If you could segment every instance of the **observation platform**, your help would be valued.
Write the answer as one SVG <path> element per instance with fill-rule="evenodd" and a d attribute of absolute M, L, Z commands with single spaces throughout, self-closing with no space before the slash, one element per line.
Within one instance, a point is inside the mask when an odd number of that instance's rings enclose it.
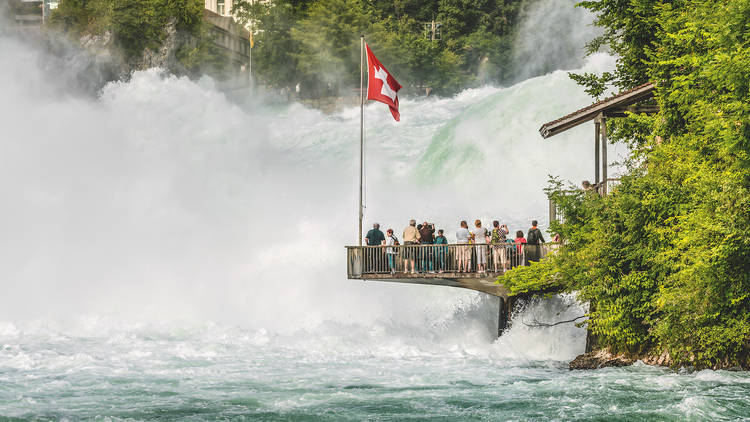
<path fill-rule="evenodd" d="M 559 245 L 555 244 L 525 245 L 519 247 L 512 242 L 500 245 L 472 244 L 377 246 L 347 246 L 347 273 L 349 279 L 455 287 L 479 291 L 499 298 L 498 327 L 497 335 L 500 336 L 508 327 L 516 297 L 511 295 L 507 288 L 497 282 L 497 277 L 515 267 L 528 265 L 529 262 L 544 258 Z M 486 262 L 486 271 L 479 272 L 478 263 Z M 412 261 L 416 268 L 416 272 L 412 272 Z M 498 271 L 494 271 L 496 262 Z"/>
<path fill-rule="evenodd" d="M 512 242 L 500 245 L 478 244 L 419 245 L 381 246 L 347 246 L 347 274 L 349 279 L 445 286 L 463 288 L 478 291 L 505 299 L 509 298 L 509 291 L 502 285 L 497 283 L 497 277 L 515 267 L 528 265 L 529 261 L 543 259 L 557 244 L 524 245 L 520 248 Z M 482 272 L 478 272 L 480 262 L 486 262 L 486 269 Z M 417 271 L 412 273 L 412 260 Z M 468 272 L 464 265 L 459 266 L 462 262 L 468 265 Z"/>

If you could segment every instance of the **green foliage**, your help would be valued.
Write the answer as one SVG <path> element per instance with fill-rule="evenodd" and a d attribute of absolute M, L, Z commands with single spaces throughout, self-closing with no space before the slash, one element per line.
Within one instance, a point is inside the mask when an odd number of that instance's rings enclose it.
<path fill-rule="evenodd" d="M 167 25 L 173 22 L 178 30 L 194 35 L 201 35 L 203 2 L 199 0 L 64 0 L 51 16 L 51 25 L 76 36 L 87 34 L 101 34 L 108 30 L 112 32 L 115 43 L 124 53 L 127 60 L 137 58 L 146 48 L 155 49 L 161 44 Z"/>
<path fill-rule="evenodd" d="M 605 46 L 619 57 L 616 70 L 617 86 L 621 88 L 628 88 L 648 82 L 648 52 L 657 40 L 659 26 L 658 17 L 661 4 L 679 3 L 679 0 L 593 0 L 580 2 L 579 6 L 587 8 L 598 15 L 594 23 L 604 29 L 604 33 L 590 42 L 587 46 L 587 50 L 591 53 L 598 51 Z"/>
<path fill-rule="evenodd" d="M 591 73 L 576 74 L 574 73 L 568 73 L 568 76 L 579 84 L 586 87 L 585 92 L 596 99 L 599 100 L 607 89 L 607 84 L 614 80 L 615 76 L 609 72 L 604 72 L 601 76 Z"/>
<path fill-rule="evenodd" d="M 342 86 L 354 87 L 359 81 L 360 45 L 360 36 L 366 32 L 372 21 L 372 11 L 363 0 L 319 0 L 311 5 L 305 18 L 296 23 L 291 30 L 291 37 L 300 50 L 291 55 L 297 60 L 297 69 L 301 77 L 319 84 L 331 85 L 337 93 Z M 354 68 L 358 72 L 351 72 Z"/>
<path fill-rule="evenodd" d="M 582 3 L 599 14 L 598 22 L 605 27 L 605 35 L 594 43 L 605 43 L 620 55 L 615 85 L 627 87 L 650 79 L 656 84 L 659 113 L 653 116 L 631 116 L 607 121 L 614 139 L 628 142 L 632 148 L 627 174 L 609 196 L 603 198 L 594 193 L 562 188 L 560 181 L 552 180 L 549 193 L 562 209 L 566 221 L 553 224 L 552 230 L 561 233 L 567 244 L 546 264 L 509 272 L 504 278 L 514 289 L 554 287 L 578 292 L 580 298 L 593 304 L 588 327 L 596 334 L 599 346 L 632 353 L 668 351 L 675 364 L 701 367 L 750 366 L 750 72 L 750 2 L 746 0 L 686 0 L 682 1 L 604 0 Z M 548 282 L 531 285 L 525 280 L 537 277 Z"/>
<path fill-rule="evenodd" d="M 293 24 L 303 16 L 306 6 L 304 1 L 279 0 L 272 2 L 257 2 L 251 3 L 243 1 L 234 3 L 233 12 L 238 18 L 239 23 L 250 25 L 250 29 L 254 34 L 255 45 L 252 51 L 253 57 L 253 72 L 255 76 L 266 84 L 273 87 L 291 87 L 302 80 L 297 78 L 297 60 L 293 53 L 299 48 L 292 36 L 291 31 Z"/>
<path fill-rule="evenodd" d="M 510 291 L 511 295 L 517 295 L 525 293 L 532 293 L 547 292 L 551 294 L 557 293 L 565 289 L 565 284 L 561 282 L 556 261 L 557 257 L 554 255 L 538 262 L 531 262 L 529 266 L 518 267 L 501 277 L 502 283 Z"/>
<path fill-rule="evenodd" d="M 267 85 L 283 88 L 301 83 L 304 95 L 317 96 L 344 94 L 359 84 L 359 35 L 366 34 L 368 43 L 404 87 L 404 93 L 427 92 L 450 95 L 463 88 L 480 83 L 500 81 L 509 70 L 509 59 L 515 22 L 525 0 L 442 0 L 438 1 L 416 0 L 383 1 L 345 0 L 324 0 L 306 1 L 279 0 L 262 4 L 243 1 L 234 4 L 233 11 L 242 21 L 251 24 L 256 37 L 256 48 L 253 53 L 255 74 Z M 441 34 L 434 39 L 424 27 L 434 19 L 438 23 Z"/>

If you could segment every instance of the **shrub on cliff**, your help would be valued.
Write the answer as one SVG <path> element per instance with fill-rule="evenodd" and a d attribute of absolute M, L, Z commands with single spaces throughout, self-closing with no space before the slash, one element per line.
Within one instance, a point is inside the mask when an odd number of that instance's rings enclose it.
<path fill-rule="evenodd" d="M 607 198 L 592 194 L 570 194 L 558 183 L 552 184 L 550 195 L 561 204 L 566 220 L 552 227 L 568 241 L 562 251 L 546 265 L 510 272 L 503 281 L 519 291 L 538 275 L 536 289 L 553 282 L 567 290 L 579 292 L 580 298 L 593 304 L 588 325 L 597 338 L 598 346 L 636 354 L 668 352 L 674 363 L 704 367 L 749 366 L 750 344 L 750 75 L 750 3 L 744 0 L 686 0 L 667 2 L 648 0 L 601 0 L 582 3 L 599 14 L 599 23 L 608 31 L 593 47 L 607 44 L 620 54 L 615 74 L 617 86 L 627 88 L 649 79 L 656 84 L 659 113 L 653 116 L 635 115 L 609 121 L 612 140 L 630 143 L 629 172 Z"/>
<path fill-rule="evenodd" d="M 173 21 L 178 30 L 197 35 L 201 32 L 203 1 L 200 0 L 64 0 L 52 14 L 50 25 L 79 37 L 84 34 L 99 35 L 107 31 L 111 31 L 116 46 L 122 50 L 127 60 L 137 58 L 146 48 L 157 49 L 162 42 L 167 25 Z"/>

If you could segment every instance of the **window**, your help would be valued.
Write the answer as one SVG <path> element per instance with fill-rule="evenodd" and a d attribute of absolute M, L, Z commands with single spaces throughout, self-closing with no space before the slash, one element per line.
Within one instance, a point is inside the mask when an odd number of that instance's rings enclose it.
<path fill-rule="evenodd" d="M 217 0 L 217 13 L 221 15 L 224 15 L 225 13 L 225 0 Z"/>

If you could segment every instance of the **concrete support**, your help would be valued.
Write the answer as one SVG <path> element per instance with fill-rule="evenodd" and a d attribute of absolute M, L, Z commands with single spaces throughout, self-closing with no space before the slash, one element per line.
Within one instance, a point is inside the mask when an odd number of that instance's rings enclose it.
<path fill-rule="evenodd" d="M 499 297 L 498 327 L 497 334 L 498 338 L 502 335 L 505 329 L 508 328 L 508 321 L 509 317 L 508 306 L 508 302 L 504 297 Z"/>
<path fill-rule="evenodd" d="M 506 329 L 510 328 L 511 324 L 511 320 L 513 309 L 517 300 L 517 297 L 502 297 L 501 295 L 499 302 L 498 327 L 498 337 L 500 337 Z"/>

